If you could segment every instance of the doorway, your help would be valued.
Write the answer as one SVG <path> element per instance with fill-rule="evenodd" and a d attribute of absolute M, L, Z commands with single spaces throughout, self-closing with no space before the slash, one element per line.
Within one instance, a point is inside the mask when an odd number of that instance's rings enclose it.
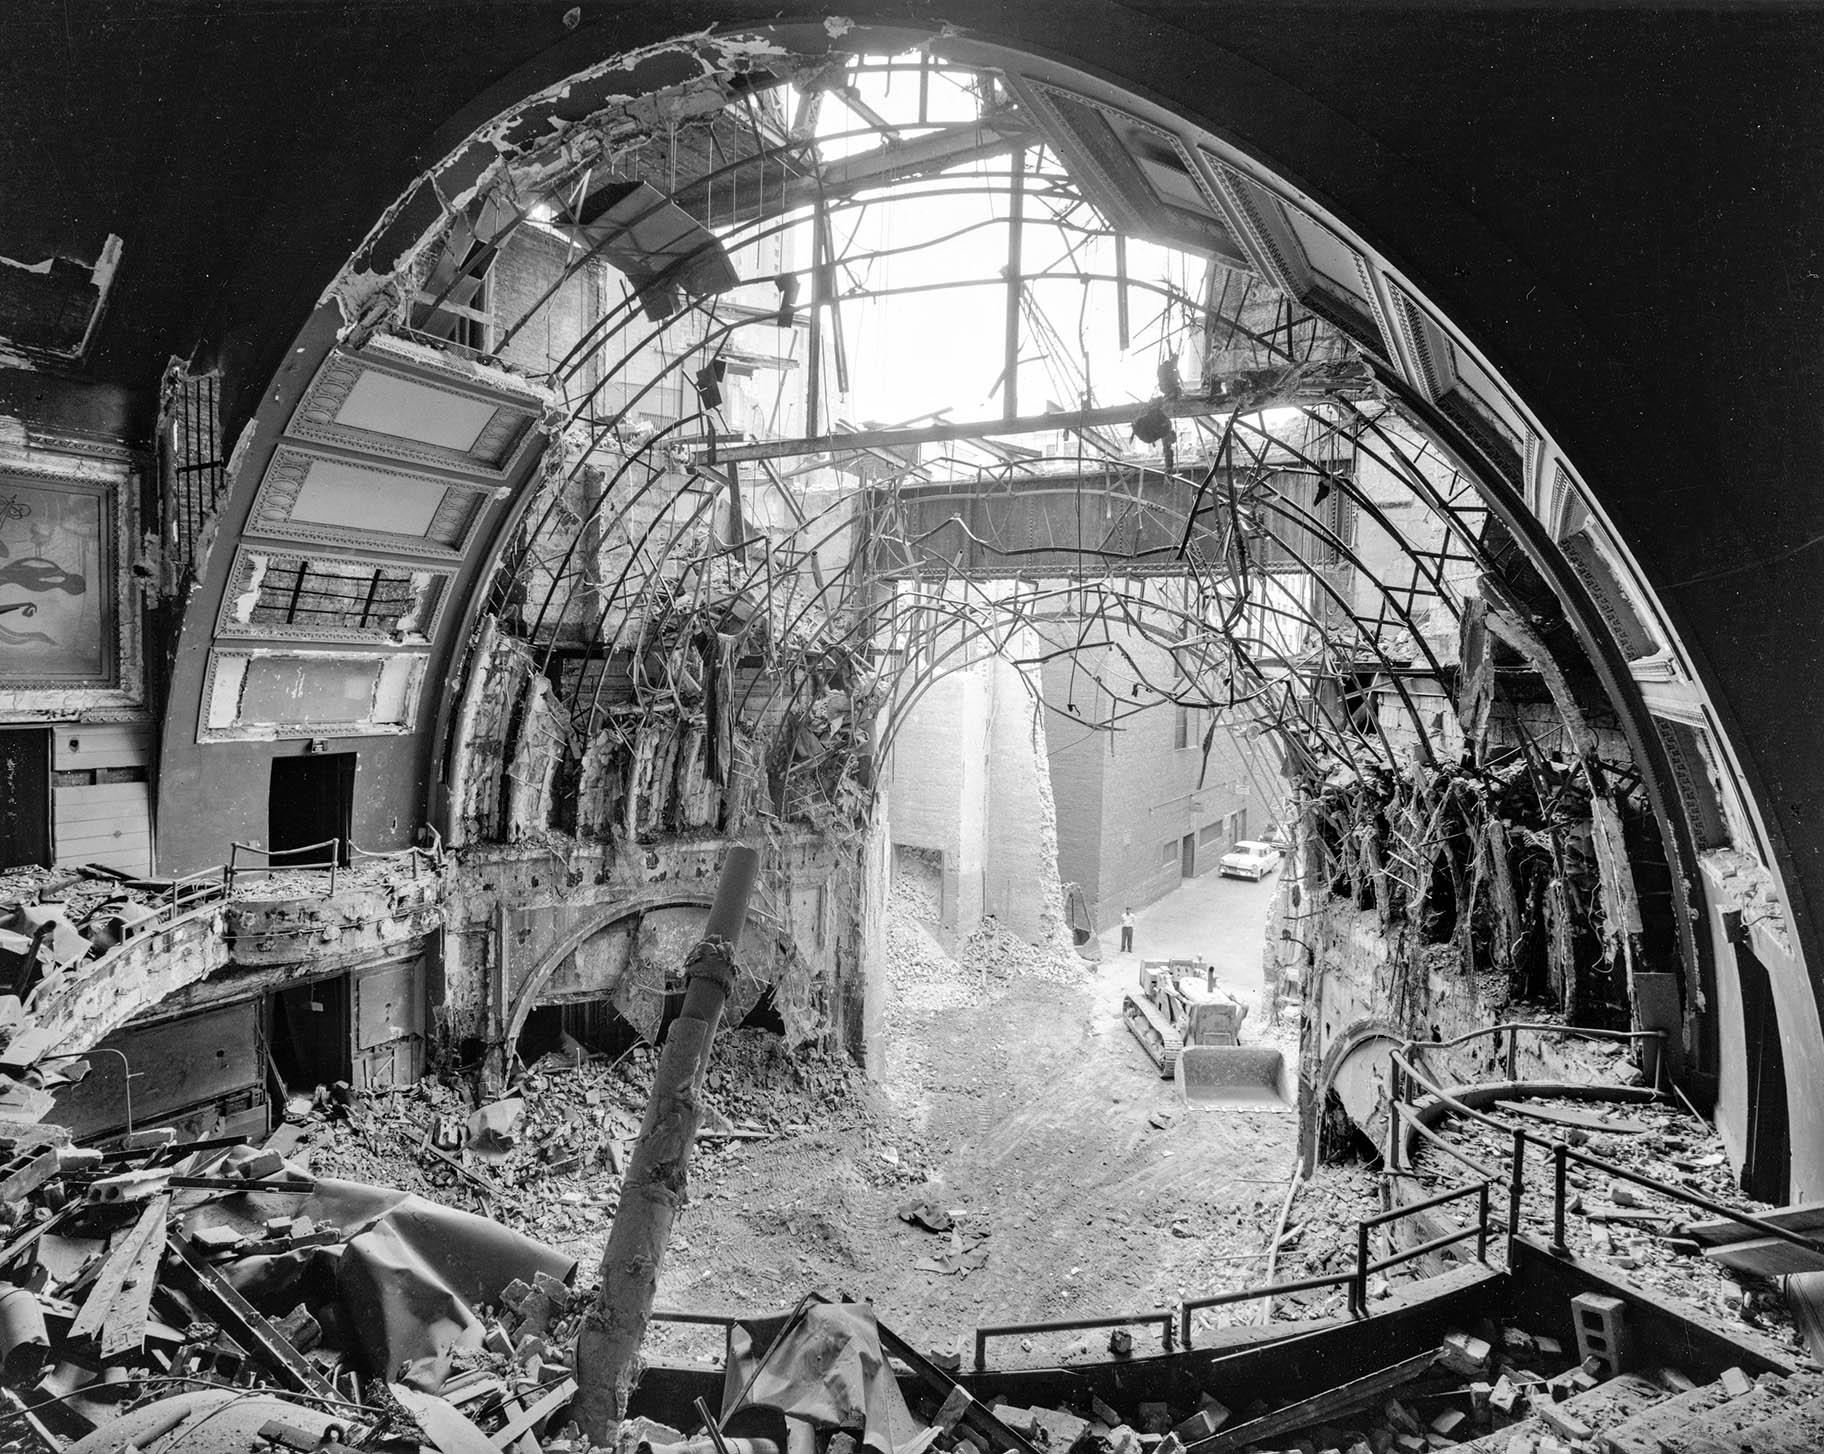
<path fill-rule="evenodd" d="M 1181 841 L 1181 877 L 1188 879 L 1195 876 L 1196 847 L 1196 833 L 1192 832 L 1184 835 Z"/>
<path fill-rule="evenodd" d="M 33 865 L 49 867 L 53 864 L 51 833 L 51 733 L 46 729 L 33 728 L 0 730 L 0 869 Z"/>
<path fill-rule="evenodd" d="M 356 754 L 351 752 L 276 758 L 271 763 L 267 844 L 274 867 L 327 866 L 329 859 L 328 849 L 319 846 L 336 839 L 339 864 L 349 865 Z"/>
<path fill-rule="evenodd" d="M 1747 1064 L 1746 1108 L 1747 1136 L 1741 1179 L 1742 1190 L 1759 1200 L 1779 1206 L 1787 1201 L 1790 1165 L 1790 1135 L 1786 1071 L 1779 1023 L 1769 973 L 1746 942 L 1734 946 L 1740 988 Z"/>
<path fill-rule="evenodd" d="M 282 1093 L 310 1096 L 317 1086 L 327 1087 L 351 1078 L 352 1066 L 349 986 L 347 976 L 338 976 L 273 992 L 268 1003 L 271 1069 L 280 1084 L 274 1088 Z"/>

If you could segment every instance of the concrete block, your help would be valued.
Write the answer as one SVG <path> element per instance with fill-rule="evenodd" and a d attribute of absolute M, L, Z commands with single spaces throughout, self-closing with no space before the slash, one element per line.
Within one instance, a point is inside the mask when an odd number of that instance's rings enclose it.
<path fill-rule="evenodd" d="M 1467 1377 L 1478 1376 L 1487 1371 L 1492 1353 L 1488 1341 L 1460 1331 L 1448 1334 L 1440 1347 L 1440 1362 L 1452 1371 Z"/>
<path fill-rule="evenodd" d="M 1602 1376 L 1611 1377 L 1622 1371 L 1627 1359 L 1625 1305 L 1620 1298 L 1585 1291 L 1570 1299 L 1580 1362 L 1596 1359 L 1601 1367 Z"/>

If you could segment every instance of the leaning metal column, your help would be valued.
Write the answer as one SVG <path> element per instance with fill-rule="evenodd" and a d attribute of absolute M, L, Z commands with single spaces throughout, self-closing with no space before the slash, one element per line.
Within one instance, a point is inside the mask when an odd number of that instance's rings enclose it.
<path fill-rule="evenodd" d="M 716 1030 L 733 983 L 736 951 L 758 867 L 758 854 L 750 847 L 733 847 L 726 856 L 704 936 L 685 960 L 686 991 L 682 1009 L 670 1027 L 603 1257 L 598 1295 L 579 1335 L 576 1352 L 578 1395 L 569 1412 L 593 1445 L 609 1445 L 626 1408 L 637 1375 L 639 1355 L 672 1225 L 687 1198 L 687 1167 L 700 1119 L 700 1090 Z"/>

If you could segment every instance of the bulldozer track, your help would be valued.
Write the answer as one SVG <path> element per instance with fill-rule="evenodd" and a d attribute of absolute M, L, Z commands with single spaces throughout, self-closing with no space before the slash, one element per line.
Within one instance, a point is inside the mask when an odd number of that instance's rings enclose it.
<path fill-rule="evenodd" d="M 1176 1030 L 1159 1023 L 1156 1010 L 1146 1001 L 1130 992 L 1125 998 L 1123 1009 L 1124 1022 L 1159 1070 L 1162 1079 L 1172 1079 L 1183 1040 Z"/>

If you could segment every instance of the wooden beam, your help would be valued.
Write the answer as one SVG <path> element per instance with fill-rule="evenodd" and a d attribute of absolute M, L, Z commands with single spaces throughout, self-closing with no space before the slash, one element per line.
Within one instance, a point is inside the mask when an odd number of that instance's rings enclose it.
<path fill-rule="evenodd" d="M 694 463 L 712 465 L 743 461 L 790 458 L 874 448 L 894 448 L 928 443 L 1091 429 L 1129 424 L 1154 407 L 1162 407 L 1169 418 L 1187 418 L 1230 413 L 1237 407 L 1232 400 L 1184 399 L 1175 402 L 1126 404 L 1083 410 L 1053 412 L 1008 419 L 950 422 L 911 428 L 864 430 L 760 442 L 701 451 Z M 1257 412 L 1262 406 L 1250 403 L 1249 412 Z"/>
<path fill-rule="evenodd" d="M 1435 1348 L 1264 1416 L 1232 1427 L 1186 1446 L 1187 1454 L 1228 1454 L 1245 1446 L 1314 1424 L 1331 1420 L 1373 1402 L 1426 1372 L 1438 1358 Z"/>

